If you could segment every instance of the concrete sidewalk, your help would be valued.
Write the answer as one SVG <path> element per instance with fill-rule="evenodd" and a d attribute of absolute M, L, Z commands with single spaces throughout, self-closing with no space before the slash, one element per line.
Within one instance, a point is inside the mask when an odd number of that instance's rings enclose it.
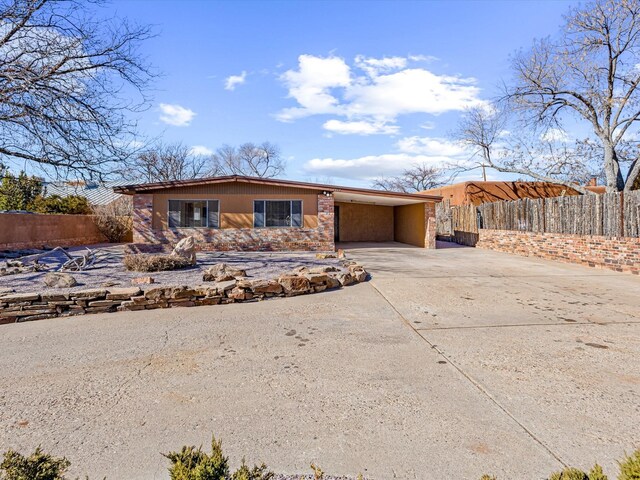
<path fill-rule="evenodd" d="M 312 461 L 331 474 L 363 474 L 371 478 L 476 479 L 488 472 L 505 479 L 538 479 L 567 463 L 585 467 L 598 460 L 613 473 L 622 452 L 640 446 L 637 423 L 640 400 L 640 282 L 636 277 L 470 249 L 422 250 L 389 245 L 351 249 L 350 254 L 372 270 L 372 281 L 334 292 L 259 303 L 99 315 L 2 326 L 0 330 L 0 451 L 11 447 L 27 451 L 39 445 L 74 462 L 72 476 L 88 474 L 91 478 L 128 479 L 167 478 L 167 461 L 159 454 L 186 444 L 208 444 L 212 432 L 221 438 L 233 463 L 265 461 L 274 472 L 308 473 Z"/>

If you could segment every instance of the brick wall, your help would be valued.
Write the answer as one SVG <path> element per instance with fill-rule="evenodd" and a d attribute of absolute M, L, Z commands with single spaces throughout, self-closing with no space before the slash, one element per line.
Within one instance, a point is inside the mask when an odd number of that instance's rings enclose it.
<path fill-rule="evenodd" d="M 0 250 L 15 250 L 61 246 L 66 247 L 95 244 L 108 241 L 99 231 L 90 215 L 56 215 L 34 214 L 20 214 L 0 213 Z"/>
<path fill-rule="evenodd" d="M 537 233 L 513 231 L 479 229 L 479 240 L 476 247 L 521 255 L 575 263 L 592 267 L 609 269 L 621 272 L 629 272 L 635 274 L 640 274 L 640 238 L 589 236 L 547 233 Z"/>
<path fill-rule="evenodd" d="M 235 251 L 331 251 L 335 249 L 333 233 L 334 223 L 333 197 L 320 194 L 318 198 L 318 228 L 227 228 L 219 229 L 187 228 L 160 230 L 152 229 L 153 195 L 134 195 L 134 245 L 140 251 L 156 251 L 175 243 L 187 236 L 194 236 L 199 243 L 198 248 L 202 250 Z"/>

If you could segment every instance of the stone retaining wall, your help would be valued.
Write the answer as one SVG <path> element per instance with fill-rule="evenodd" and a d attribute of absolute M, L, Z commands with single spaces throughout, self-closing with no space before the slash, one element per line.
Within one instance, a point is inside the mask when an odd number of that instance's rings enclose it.
<path fill-rule="evenodd" d="M 575 263 L 593 267 L 610 269 L 620 272 L 627 272 L 640 275 L 640 238 L 592 236 L 546 233 L 537 233 L 514 231 L 480 229 L 478 242 L 475 247 L 521 255 Z"/>
<path fill-rule="evenodd" d="M 0 295 L 0 325 L 3 324 L 85 314 L 176 307 L 188 307 L 263 300 L 274 297 L 286 297 L 319 292 L 329 289 L 338 288 L 367 280 L 367 274 L 364 268 L 352 262 L 346 261 L 345 266 L 349 271 L 334 271 L 336 267 L 320 267 L 309 269 L 304 267 L 271 280 L 252 280 L 244 278 L 195 286 L 162 286 L 152 287 L 143 291 L 139 287 L 92 289 L 67 292 L 27 293 L 15 293 L 11 292 Z"/>

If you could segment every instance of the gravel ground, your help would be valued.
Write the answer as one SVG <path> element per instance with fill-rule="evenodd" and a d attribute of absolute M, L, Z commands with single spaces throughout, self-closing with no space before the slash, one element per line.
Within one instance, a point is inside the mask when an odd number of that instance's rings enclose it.
<path fill-rule="evenodd" d="M 277 253 L 269 252 L 197 252 L 197 266 L 173 271 L 144 273 L 126 271 L 122 264 L 124 245 L 107 245 L 90 247 L 99 252 L 100 260 L 93 268 L 80 272 L 70 272 L 77 280 L 79 286 L 69 289 L 51 289 L 44 286 L 43 279 L 46 272 L 34 272 L 10 275 L 0 277 L 0 289 L 10 288 L 18 292 L 70 291 L 103 286 L 107 282 L 115 284 L 109 286 L 131 286 L 131 280 L 136 277 L 151 276 L 155 281 L 154 285 L 197 285 L 202 283 L 202 274 L 205 269 L 218 263 L 226 263 L 232 266 L 246 270 L 248 276 L 255 279 L 276 277 L 302 265 L 310 267 L 329 265 L 341 267 L 340 259 L 317 259 L 314 253 L 298 252 Z M 53 266 L 49 271 L 54 271 L 67 258 L 62 254 L 57 253 L 42 262 Z M 75 247 L 67 250 L 71 255 L 79 255 L 85 251 L 85 247 Z"/>

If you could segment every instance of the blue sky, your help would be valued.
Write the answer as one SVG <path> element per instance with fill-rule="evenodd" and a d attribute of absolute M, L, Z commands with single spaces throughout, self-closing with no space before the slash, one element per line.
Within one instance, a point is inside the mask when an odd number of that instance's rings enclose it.
<path fill-rule="evenodd" d="M 163 75 L 155 83 L 153 106 L 140 118 L 141 134 L 170 141 L 180 141 L 202 152 L 212 151 L 224 144 L 270 141 L 279 145 L 287 162 L 287 178 L 329 181 L 340 184 L 367 186 L 373 177 L 395 175 L 415 162 L 439 163 L 464 156 L 464 152 L 447 138 L 464 108 L 495 97 L 500 81 L 509 78 L 509 56 L 518 49 L 528 47 L 534 38 L 555 34 L 571 1 L 399 1 L 395 2 L 297 1 L 194 1 L 122 0 L 105 7 L 130 20 L 155 25 L 158 35 L 144 44 L 141 50 Z M 467 175 L 479 178 L 479 170 Z"/>

